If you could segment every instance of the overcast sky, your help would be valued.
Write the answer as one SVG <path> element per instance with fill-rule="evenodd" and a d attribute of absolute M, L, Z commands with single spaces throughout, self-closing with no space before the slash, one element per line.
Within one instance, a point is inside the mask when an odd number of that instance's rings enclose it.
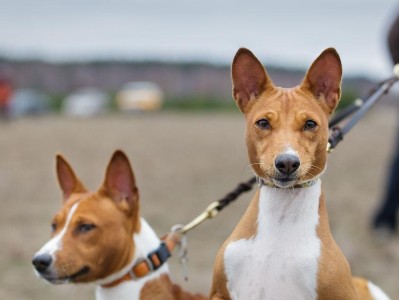
<path fill-rule="evenodd" d="M 38 0 L 0 0 L 0 54 L 35 57 L 60 60 L 91 58 L 147 58 L 179 60 L 200 60 L 229 63 L 238 47 L 243 46 L 250 48 L 265 64 L 279 64 L 290 66 L 307 67 L 324 48 L 334 46 L 341 55 L 345 72 L 379 76 L 383 77 L 390 74 L 390 62 L 386 49 L 386 32 L 393 18 L 399 10 L 398 2 L 393 0 L 290 0 L 264 1 L 208 0 L 192 1 L 186 0 Z"/>

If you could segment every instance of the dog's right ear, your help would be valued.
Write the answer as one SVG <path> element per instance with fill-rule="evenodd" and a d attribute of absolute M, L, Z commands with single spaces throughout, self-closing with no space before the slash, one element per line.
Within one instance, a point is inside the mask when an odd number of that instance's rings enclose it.
<path fill-rule="evenodd" d="M 233 96 L 238 106 L 242 112 L 245 112 L 249 102 L 260 95 L 267 89 L 273 87 L 273 83 L 268 76 L 264 67 L 251 51 L 245 48 L 240 48 L 237 52 L 233 60 L 232 67 Z"/>
<path fill-rule="evenodd" d="M 135 182 L 135 178 L 129 161 L 125 153 L 120 150 L 114 151 L 114 153 L 108 165 L 105 176 L 104 182 L 101 188 L 101 190 L 123 209 L 128 212 L 138 214 L 138 204 L 139 198 L 138 189 Z"/>
<path fill-rule="evenodd" d="M 59 184 L 63 193 L 64 202 L 72 193 L 82 193 L 87 191 L 86 189 L 77 177 L 69 164 L 64 158 L 64 157 L 58 154 L 56 157 L 56 171 Z"/>

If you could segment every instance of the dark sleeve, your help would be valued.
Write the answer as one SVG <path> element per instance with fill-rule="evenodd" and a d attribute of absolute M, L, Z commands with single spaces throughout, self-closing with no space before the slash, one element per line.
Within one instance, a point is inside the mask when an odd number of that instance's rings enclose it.
<path fill-rule="evenodd" d="M 392 59 L 394 64 L 395 64 L 399 63 L 399 15 L 398 15 L 391 26 L 389 31 L 388 34 L 388 45 L 391 56 Z"/>

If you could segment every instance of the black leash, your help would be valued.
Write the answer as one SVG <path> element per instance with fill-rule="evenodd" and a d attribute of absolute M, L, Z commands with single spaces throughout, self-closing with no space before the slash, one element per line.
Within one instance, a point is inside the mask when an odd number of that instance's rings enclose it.
<path fill-rule="evenodd" d="M 239 183 L 233 191 L 229 193 L 224 197 L 222 199 L 218 200 L 218 206 L 215 208 L 219 211 L 220 211 L 227 206 L 232 202 L 237 199 L 240 195 L 251 190 L 253 186 L 257 181 L 257 177 L 252 177 L 252 178 L 245 182 Z"/>

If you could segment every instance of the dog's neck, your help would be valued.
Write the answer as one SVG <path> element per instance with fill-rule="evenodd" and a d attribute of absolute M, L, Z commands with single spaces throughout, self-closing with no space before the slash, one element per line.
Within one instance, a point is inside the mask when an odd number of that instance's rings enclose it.
<path fill-rule="evenodd" d="M 293 216 L 298 221 L 304 219 L 309 219 L 310 216 L 318 218 L 318 206 L 321 193 L 321 183 L 320 179 L 317 179 L 306 186 L 301 186 L 297 188 L 280 188 L 266 185 L 262 185 L 260 189 L 259 202 L 259 213 L 258 218 L 259 230 L 263 230 L 261 227 L 269 225 L 283 225 L 284 223 L 280 218 Z M 286 226 L 295 227 L 295 224 L 289 224 Z M 277 218 L 279 218 L 275 224 Z"/>
<path fill-rule="evenodd" d="M 231 295 L 240 298 L 247 299 L 256 294 L 261 299 L 266 299 L 267 295 L 277 299 L 316 299 L 317 279 L 317 266 L 321 248 L 321 242 L 317 235 L 316 231 L 319 220 L 318 208 L 321 191 L 321 183 L 319 179 L 314 185 L 305 188 L 285 189 L 266 186 L 261 187 L 259 196 L 258 207 L 257 224 L 257 232 L 251 239 L 243 239 L 230 243 L 225 252 L 226 270 L 228 281 L 227 285 Z"/>
<path fill-rule="evenodd" d="M 155 249 L 158 248 L 161 242 L 153 230 L 144 219 L 141 219 L 141 229 L 139 233 L 133 235 L 133 239 L 135 246 L 135 252 L 134 257 L 130 263 L 120 271 L 100 281 L 96 282 L 96 300 L 115 300 L 113 299 L 123 300 L 140 299 L 140 294 L 144 285 L 150 281 L 160 277 L 161 275 L 169 272 L 167 264 L 162 265 L 159 269 L 140 279 L 135 279 L 123 282 L 111 288 L 104 288 L 102 285 L 110 283 L 122 277 L 129 272 L 135 264 L 146 257 L 151 252 Z"/>

